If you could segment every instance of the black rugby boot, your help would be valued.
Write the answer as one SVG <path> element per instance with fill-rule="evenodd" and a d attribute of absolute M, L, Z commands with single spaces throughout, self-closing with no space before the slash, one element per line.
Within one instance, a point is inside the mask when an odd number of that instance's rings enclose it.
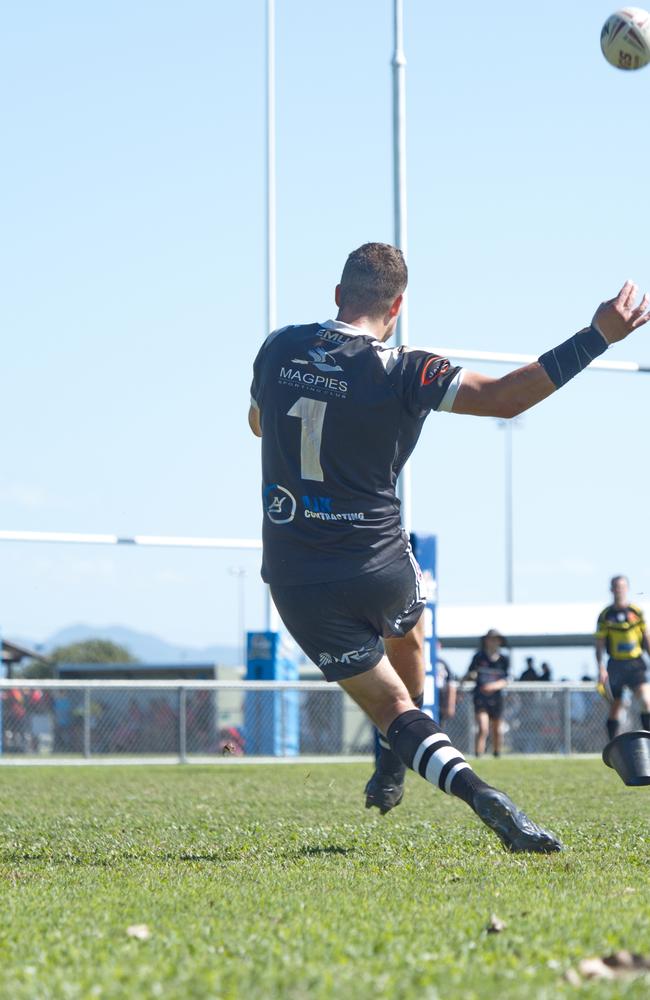
<path fill-rule="evenodd" d="M 563 849 L 562 843 L 551 833 L 538 826 L 516 807 L 506 794 L 493 788 L 489 787 L 475 792 L 472 806 L 475 812 L 483 822 L 495 832 L 506 849 L 512 852 L 552 853 Z"/>
<path fill-rule="evenodd" d="M 365 788 L 366 802 L 366 808 L 377 807 L 383 816 L 402 801 L 404 793 L 404 782 L 406 767 L 401 767 L 397 773 L 390 774 L 376 769 Z"/>

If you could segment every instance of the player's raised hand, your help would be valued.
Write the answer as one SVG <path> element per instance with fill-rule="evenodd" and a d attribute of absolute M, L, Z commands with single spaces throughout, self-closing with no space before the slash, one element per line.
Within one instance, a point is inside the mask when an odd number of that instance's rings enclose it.
<path fill-rule="evenodd" d="M 638 292 L 638 287 L 634 282 L 627 280 L 615 298 L 601 303 L 593 317 L 592 323 L 602 334 L 609 344 L 625 339 L 630 333 L 650 320 L 650 296 L 646 293 L 638 306 L 634 305 Z"/>

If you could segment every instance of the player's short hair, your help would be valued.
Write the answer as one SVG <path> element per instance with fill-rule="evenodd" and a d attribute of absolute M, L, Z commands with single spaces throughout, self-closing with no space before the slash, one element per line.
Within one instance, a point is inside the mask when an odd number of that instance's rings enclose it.
<path fill-rule="evenodd" d="M 350 253 L 345 264 L 340 281 L 339 307 L 353 309 L 361 315 L 376 317 L 383 315 L 390 307 L 397 296 L 403 293 L 407 286 L 408 276 L 407 267 L 401 250 L 393 246 L 380 243 L 367 243 Z"/>
<path fill-rule="evenodd" d="M 611 578 L 610 585 L 610 589 L 613 590 L 615 583 L 620 580 L 624 581 L 629 587 L 629 580 L 626 576 L 622 574 L 618 574 Z"/>

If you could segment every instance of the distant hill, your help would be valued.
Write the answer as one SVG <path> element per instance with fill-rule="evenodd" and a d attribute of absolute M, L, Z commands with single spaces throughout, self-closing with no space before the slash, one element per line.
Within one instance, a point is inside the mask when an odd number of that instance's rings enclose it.
<path fill-rule="evenodd" d="M 127 648 L 133 655 L 143 662 L 163 664 L 172 663 L 217 663 L 226 666 L 240 666 L 240 652 L 238 646 L 224 644 L 205 647 L 182 646 L 170 643 L 154 635 L 137 631 L 120 625 L 96 626 L 78 623 L 61 629 L 38 646 L 42 651 L 47 653 L 55 647 L 95 638 L 110 640 Z M 29 643 L 33 649 L 35 644 Z"/>

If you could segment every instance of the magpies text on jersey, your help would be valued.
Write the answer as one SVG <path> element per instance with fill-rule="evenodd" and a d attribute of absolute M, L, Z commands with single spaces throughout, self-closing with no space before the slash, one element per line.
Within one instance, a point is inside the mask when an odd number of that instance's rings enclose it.
<path fill-rule="evenodd" d="M 285 368 L 283 365 L 280 370 L 279 382 L 282 384 L 293 383 L 300 385 L 306 385 L 316 391 L 325 392 L 339 396 L 344 396 L 348 390 L 348 383 L 344 380 L 322 375 L 315 375 L 309 372 L 305 372 L 291 368 Z"/>

